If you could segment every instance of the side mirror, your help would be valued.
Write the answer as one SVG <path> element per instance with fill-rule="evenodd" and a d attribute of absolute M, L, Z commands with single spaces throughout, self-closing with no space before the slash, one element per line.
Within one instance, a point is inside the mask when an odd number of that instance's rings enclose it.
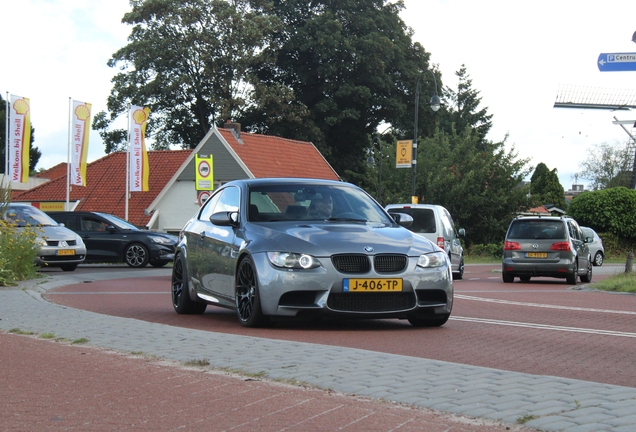
<path fill-rule="evenodd" d="M 225 211 L 221 212 L 218 212 L 211 215 L 209 219 L 212 224 L 219 226 L 233 226 L 235 227 L 239 225 L 239 219 L 238 212 L 234 211 Z"/>
<path fill-rule="evenodd" d="M 461 237 L 465 237 L 466 233 L 465 234 L 465 230 L 464 228 L 460 228 L 458 231 L 458 236 Z"/>
<path fill-rule="evenodd" d="M 390 213 L 390 214 L 396 223 L 397 223 L 401 226 L 408 228 L 412 225 L 413 221 L 413 217 L 409 215 L 404 213 Z"/>

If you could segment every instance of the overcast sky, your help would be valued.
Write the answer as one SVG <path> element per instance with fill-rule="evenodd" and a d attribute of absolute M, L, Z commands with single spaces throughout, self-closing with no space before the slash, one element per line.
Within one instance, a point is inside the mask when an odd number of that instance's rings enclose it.
<path fill-rule="evenodd" d="M 414 31 L 414 40 L 422 44 L 442 73 L 444 84 L 456 88 L 455 72 L 464 64 L 489 113 L 494 115 L 490 139 L 499 142 L 508 134 L 507 144 L 515 147 L 521 157 L 531 159 L 531 166 L 543 161 L 550 169 L 557 168 L 562 185 L 569 190 L 589 147 L 601 143 L 625 143 L 629 137 L 620 126 L 612 124 L 614 116 L 622 120 L 636 120 L 636 112 L 562 109 L 553 107 L 560 85 L 633 91 L 636 84 L 636 72 L 600 72 L 596 64 L 600 53 L 636 52 L 636 45 L 630 40 L 636 29 L 636 0 L 537 0 L 530 2 L 499 0 L 405 0 L 406 10 L 401 16 Z M 35 128 L 35 144 L 43 153 L 37 168 L 49 168 L 67 159 L 69 98 L 93 104 L 93 114 L 104 109 L 111 86 L 110 80 L 116 71 L 105 65 L 116 50 L 125 45 L 131 27 L 121 24 L 121 18 L 130 8 L 128 0 L 21 0 L 1 2 L 0 9 L 7 41 L 0 69 L 0 90 L 4 99 L 7 93 L 31 98 L 31 120 Z M 104 156 L 104 147 L 99 135 L 93 132 L 90 139 L 89 162 Z"/>

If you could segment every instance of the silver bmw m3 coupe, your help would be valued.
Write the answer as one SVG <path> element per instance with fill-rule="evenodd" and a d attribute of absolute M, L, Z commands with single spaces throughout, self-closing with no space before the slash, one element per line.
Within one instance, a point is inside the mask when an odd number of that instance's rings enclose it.
<path fill-rule="evenodd" d="M 248 327 L 265 326 L 282 317 L 315 318 L 319 317 L 382 319 L 407 319 L 413 326 L 441 326 L 449 319 L 453 302 L 453 286 L 451 268 L 447 256 L 437 245 L 405 228 L 413 221 L 409 215 L 399 213 L 390 215 L 362 189 L 350 183 L 312 179 L 248 179 L 229 182 L 216 191 L 182 229 L 175 254 L 171 290 L 174 310 L 180 314 L 202 314 L 209 304 L 235 310 L 241 324 Z"/>

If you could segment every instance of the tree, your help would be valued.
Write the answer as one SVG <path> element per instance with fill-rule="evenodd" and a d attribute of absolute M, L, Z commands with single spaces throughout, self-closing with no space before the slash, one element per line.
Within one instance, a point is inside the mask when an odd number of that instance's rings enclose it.
<path fill-rule="evenodd" d="M 443 119 L 444 130 L 451 134 L 453 128 L 460 132 L 468 126 L 477 133 L 479 146 L 486 142 L 486 137 L 492 126 L 492 119 L 493 115 L 487 113 L 487 108 L 479 108 L 481 101 L 480 92 L 476 90 L 472 87 L 472 82 L 465 66 L 463 64 L 459 71 L 455 73 L 459 79 L 457 91 L 449 87 L 445 88 L 444 96 L 445 108 L 440 114 L 440 118 Z"/>
<path fill-rule="evenodd" d="M 531 177 L 530 192 L 533 199 L 540 204 L 552 204 L 562 209 L 566 209 L 565 193 L 563 188 L 559 181 L 557 168 L 551 170 L 543 163 L 539 163 L 536 167 L 534 172 Z"/>
<path fill-rule="evenodd" d="M 417 181 L 425 184 L 417 189 L 427 191 L 421 202 L 441 205 L 447 208 L 453 217 L 457 225 L 466 228 L 468 243 L 483 244 L 502 242 L 512 217 L 530 205 L 527 186 L 523 186 L 523 179 L 530 173 L 527 167 L 528 159 L 518 159 L 518 155 L 514 147 L 507 151 L 505 141 L 499 142 L 483 141 L 478 131 L 467 128 L 460 133 L 449 134 L 439 129 L 432 138 L 424 140 L 418 161 L 420 174 Z"/>
<path fill-rule="evenodd" d="M 629 187 L 632 174 L 632 166 L 634 162 L 634 149 L 627 141 L 624 145 L 603 143 L 599 144 L 587 149 L 587 157 L 579 165 L 580 171 L 579 176 L 584 179 L 591 181 L 590 190 L 598 190 L 611 188 L 620 186 Z"/>
<path fill-rule="evenodd" d="M 278 19 L 266 13 L 270 2 L 262 0 L 131 0 L 132 11 L 125 14 L 122 21 L 133 26 L 127 45 L 114 53 L 107 65 L 123 70 L 112 79 L 113 85 L 107 104 L 109 114 L 101 112 L 95 116 L 93 129 L 99 130 L 106 146 L 106 153 L 121 149 L 126 136 L 126 130 L 108 130 L 112 123 L 120 114 L 125 113 L 129 104 L 148 106 L 151 110 L 147 133 L 154 135 L 153 147 L 165 149 L 173 145 L 180 145 L 184 148 L 194 148 L 215 123 L 220 126 L 225 120 L 237 118 L 254 102 L 251 94 L 258 85 L 249 74 L 255 64 L 267 61 L 262 54 L 271 42 L 271 34 L 278 29 Z"/>
<path fill-rule="evenodd" d="M 0 139 L 1 145 L 0 154 L 2 162 L 0 169 L 0 173 L 5 173 L 6 135 L 6 102 L 0 94 L 0 120 Z M 42 155 L 38 147 L 33 146 L 35 139 L 35 128 L 31 124 L 30 135 L 30 142 L 29 165 L 30 172 L 33 173 L 36 171 L 35 167 L 36 167 Z"/>
<path fill-rule="evenodd" d="M 581 225 L 590 227 L 600 232 L 609 232 L 626 239 L 636 239 L 636 191 L 623 187 L 617 187 L 594 191 L 586 191 L 573 198 L 567 212 Z"/>
<path fill-rule="evenodd" d="M 283 22 L 283 30 L 276 35 L 277 43 L 269 54 L 276 62 L 263 64 L 257 71 L 257 76 L 267 87 L 276 86 L 289 89 L 299 105 L 306 108 L 308 115 L 287 122 L 269 114 L 278 107 L 275 100 L 251 110 L 244 122 L 269 134 L 309 141 L 315 144 L 338 173 L 364 172 L 365 149 L 370 146 L 370 137 L 380 123 L 390 124 L 403 137 L 413 137 L 414 94 L 418 76 L 422 75 L 422 94 L 432 94 L 433 82 L 426 72 L 430 55 L 420 44 L 412 41 L 412 32 L 398 16 L 404 6 L 402 1 L 392 2 L 385 0 L 273 0 L 272 12 Z M 420 131 L 427 135 L 434 131 L 432 117 L 421 110 Z"/>

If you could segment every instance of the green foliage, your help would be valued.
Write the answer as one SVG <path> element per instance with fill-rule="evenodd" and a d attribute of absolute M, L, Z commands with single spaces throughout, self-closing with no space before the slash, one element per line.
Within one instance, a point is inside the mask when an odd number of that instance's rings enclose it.
<path fill-rule="evenodd" d="M 610 277 L 601 281 L 594 283 L 594 288 L 605 291 L 621 292 L 632 293 L 636 293 L 636 275 L 633 271 L 628 273 L 621 273 Z"/>
<path fill-rule="evenodd" d="M 485 259 L 493 259 L 502 260 L 503 243 L 492 243 L 490 244 L 474 244 L 469 248 L 465 249 L 465 254 L 467 258 L 474 259 L 484 258 Z"/>
<path fill-rule="evenodd" d="M 422 75 L 422 95 L 433 95 L 433 81 L 427 72 L 430 54 L 419 44 L 412 41 L 412 32 L 398 16 L 404 7 L 403 1 L 389 2 L 385 0 L 342 0 L 338 1 L 274 0 L 272 12 L 283 22 L 284 30 L 278 35 L 279 47 L 268 52 L 275 62 L 262 65 L 257 72 L 258 79 L 269 87 L 278 85 L 291 89 L 298 104 L 307 108 L 308 115 L 298 121 L 282 121 L 270 115 L 269 105 L 252 110 L 242 123 L 256 126 L 260 132 L 313 142 L 342 177 L 364 172 L 365 148 L 370 147 L 370 137 L 380 123 L 389 124 L 403 136 L 413 137 L 414 93 L 418 77 Z M 430 135 L 435 127 L 431 110 L 420 110 L 419 132 Z"/>
<path fill-rule="evenodd" d="M 6 101 L 0 94 L 0 154 L 1 160 L 0 173 L 4 173 L 5 171 L 6 131 Z M 33 146 L 35 139 L 35 129 L 31 124 L 30 134 L 31 132 L 30 141 L 29 166 L 32 173 L 36 172 L 35 166 L 36 167 L 42 154 L 38 147 Z"/>
<path fill-rule="evenodd" d="M 9 202 L 8 197 L 10 197 L 10 189 L 3 187 L 0 191 L 1 198 L 0 203 L 0 286 L 6 286 L 15 285 L 16 281 L 31 279 L 35 277 L 37 270 L 35 263 L 35 259 L 39 248 L 36 244 L 36 240 L 42 231 L 39 228 L 27 226 L 18 230 L 14 225 L 7 223 L 4 219 L 4 213 Z"/>
<path fill-rule="evenodd" d="M 562 209 L 566 210 L 566 204 L 564 190 L 559 180 L 558 176 L 557 169 L 550 170 L 544 163 L 539 163 L 536 167 L 531 179 L 530 191 L 533 199 L 540 205 L 547 204 L 553 204 Z"/>
<path fill-rule="evenodd" d="M 151 110 L 147 133 L 154 136 L 153 148 L 168 148 L 172 145 L 180 145 L 184 148 L 194 148 L 215 123 L 220 125 L 230 118 L 237 119 L 254 101 L 250 91 L 260 83 L 250 73 L 256 65 L 267 61 L 263 54 L 272 42 L 272 35 L 279 30 L 278 19 L 266 13 L 271 3 L 262 0 L 131 0 L 133 9 L 124 15 L 122 22 L 132 26 L 128 44 L 114 53 L 107 65 L 122 70 L 112 79 L 113 85 L 107 104 L 110 116 L 100 112 L 95 118 L 93 129 L 99 130 L 108 150 L 118 149 L 125 134 L 120 131 L 107 131 L 113 120 L 126 111 L 129 104 L 148 106 Z"/>
<path fill-rule="evenodd" d="M 443 110 L 440 116 L 443 122 L 442 126 L 444 130 L 450 133 L 454 129 L 462 131 L 467 127 L 474 129 L 478 136 L 480 142 L 486 142 L 486 137 L 492 126 L 492 119 L 493 115 L 487 113 L 487 108 L 480 108 L 481 97 L 479 95 L 480 92 L 472 87 L 472 82 L 465 66 L 463 64 L 459 71 L 455 73 L 459 80 L 457 92 L 449 87 L 445 88 L 445 96 L 444 101 L 446 105 L 447 116 Z"/>
<path fill-rule="evenodd" d="M 473 243 L 494 243 L 502 241 L 511 219 L 519 210 L 528 207 L 528 188 L 522 185 L 522 180 L 528 174 L 527 159 L 518 159 L 514 146 L 509 152 L 505 148 L 505 142 L 483 142 L 475 131 L 468 127 L 461 134 L 455 133 L 449 135 L 439 130 L 434 137 L 424 140 L 421 150 L 418 155 L 418 173 L 416 192 L 421 197 L 420 202 L 442 205 L 449 210 L 457 226 L 467 229 L 466 240 L 469 245 Z"/>
<path fill-rule="evenodd" d="M 573 198 L 567 211 L 581 226 L 588 226 L 599 232 L 611 233 L 621 238 L 628 239 L 636 239 L 636 191 L 622 187 L 595 191 L 586 191 Z"/>
<path fill-rule="evenodd" d="M 587 156 L 580 165 L 580 177 L 591 181 L 590 189 L 595 190 L 599 190 L 622 186 L 629 187 L 632 175 L 632 169 L 634 154 L 629 141 L 622 145 L 611 145 L 607 143 L 598 144 L 587 150 Z"/>

